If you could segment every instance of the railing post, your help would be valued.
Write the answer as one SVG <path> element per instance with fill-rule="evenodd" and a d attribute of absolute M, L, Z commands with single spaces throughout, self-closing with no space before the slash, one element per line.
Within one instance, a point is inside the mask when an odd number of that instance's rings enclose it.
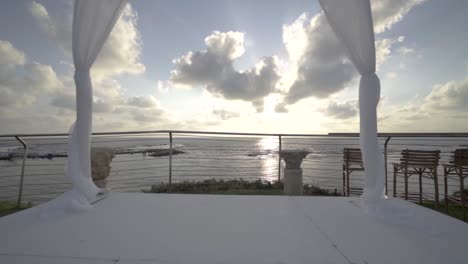
<path fill-rule="evenodd" d="M 169 138 L 170 142 L 169 143 L 170 147 L 169 152 L 169 179 L 168 192 L 172 191 L 171 190 L 172 182 L 172 159 L 173 147 L 173 143 L 172 132 L 169 132 Z"/>
<path fill-rule="evenodd" d="M 27 156 L 28 150 L 28 146 L 26 142 L 24 140 L 17 136 L 14 137 L 23 145 L 23 157 L 21 169 L 20 182 L 18 194 L 17 205 L 18 209 L 21 205 L 22 196 L 24 179 L 24 174 Z"/>
<path fill-rule="evenodd" d="M 390 142 L 391 136 L 387 137 L 384 146 L 384 154 L 385 172 L 385 195 L 389 194 L 388 193 L 388 177 L 387 164 L 388 166 L 387 157 L 387 147 L 389 140 Z"/>
<path fill-rule="evenodd" d="M 281 179 L 281 157 L 280 153 L 282 150 L 282 138 L 280 134 L 278 137 L 279 142 L 278 149 L 279 149 L 278 152 L 278 183 Z"/>

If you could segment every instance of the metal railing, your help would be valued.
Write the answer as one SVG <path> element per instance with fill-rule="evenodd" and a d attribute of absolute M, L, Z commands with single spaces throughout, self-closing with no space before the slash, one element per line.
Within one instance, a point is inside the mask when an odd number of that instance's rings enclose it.
<path fill-rule="evenodd" d="M 250 180 L 260 179 L 269 181 L 280 180 L 283 164 L 278 154 L 281 149 L 307 149 L 312 153 L 303 161 L 304 183 L 313 184 L 319 187 L 332 190 L 342 190 L 342 148 L 347 147 L 359 147 L 357 133 L 306 134 L 246 133 L 160 130 L 153 131 L 113 132 L 93 133 L 92 146 L 109 146 L 117 149 L 117 154 L 111 165 L 112 170 L 109 182 L 111 188 L 123 191 L 137 191 L 157 183 L 167 182 L 170 189 L 171 183 L 189 180 L 200 180 L 214 178 L 226 179 L 239 178 Z M 0 178 L 0 200 L 15 200 L 19 206 L 23 201 L 42 202 L 57 196 L 70 187 L 70 182 L 64 175 L 64 168 L 66 160 L 66 142 L 68 134 L 24 134 L 0 135 Z M 386 167 L 386 183 L 392 168 L 387 165 L 399 159 L 400 150 L 405 148 L 422 149 L 441 149 L 442 162 L 447 161 L 455 148 L 466 147 L 468 140 L 468 133 L 381 133 L 378 138 L 382 146 Z M 352 185 L 362 187 L 364 180 L 362 173 L 358 173 L 351 178 Z M 150 149 L 167 149 L 169 155 L 151 156 Z M 432 194 L 431 182 L 427 181 L 423 183 L 427 191 L 425 195 L 429 200 Z M 453 183 L 449 187 L 456 191 L 457 185 Z M 183 151 L 178 155 L 174 150 Z M 413 186 L 412 191 L 419 191 Z"/>

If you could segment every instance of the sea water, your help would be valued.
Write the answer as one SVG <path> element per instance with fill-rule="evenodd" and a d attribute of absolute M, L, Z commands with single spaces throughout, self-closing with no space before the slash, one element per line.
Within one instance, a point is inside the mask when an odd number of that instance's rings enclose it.
<path fill-rule="evenodd" d="M 168 149 L 170 145 L 168 136 L 106 136 L 93 138 L 92 147 L 109 147 L 115 149 L 118 153 L 112 161 L 108 187 L 115 191 L 136 192 L 147 190 L 154 184 L 171 182 L 196 181 L 207 179 L 235 179 L 273 181 L 283 178 L 284 162 L 280 162 L 278 156 L 279 138 L 275 136 L 259 137 L 208 136 L 190 135 L 174 135 L 172 146 L 183 153 L 172 156 L 172 166 L 169 156 L 153 157 L 144 152 L 151 149 Z M 27 202 L 40 203 L 54 198 L 70 188 L 70 180 L 65 176 L 66 154 L 66 138 L 27 138 L 29 157 L 26 161 L 22 199 Z M 304 184 L 311 184 L 340 194 L 343 187 L 342 160 L 343 147 L 359 147 L 359 140 L 355 138 L 313 137 L 287 137 L 283 136 L 281 140 L 281 149 L 304 149 L 311 152 L 302 163 Z M 466 139 L 447 138 L 399 138 L 390 140 L 387 149 L 388 190 L 391 195 L 393 187 L 393 162 L 398 162 L 400 151 L 407 148 L 411 149 L 442 150 L 440 165 L 448 162 L 454 149 L 464 147 L 468 144 Z M 21 170 L 23 149 L 19 143 L 13 139 L 2 139 L 0 143 L 0 157 L 11 156 L 12 160 L 0 160 L 0 200 L 15 200 L 18 194 Z M 364 173 L 354 171 L 351 176 L 351 187 L 362 188 L 364 183 Z M 425 197 L 433 195 L 434 186 L 432 179 L 423 179 Z M 410 177 L 410 192 L 418 192 L 418 176 Z M 443 195 L 443 171 L 441 165 L 439 171 L 440 194 Z M 459 190 L 455 182 L 450 182 L 449 193 Z M 402 179 L 398 178 L 399 193 L 403 191 Z M 384 139 L 380 139 L 381 149 L 384 150 Z"/>

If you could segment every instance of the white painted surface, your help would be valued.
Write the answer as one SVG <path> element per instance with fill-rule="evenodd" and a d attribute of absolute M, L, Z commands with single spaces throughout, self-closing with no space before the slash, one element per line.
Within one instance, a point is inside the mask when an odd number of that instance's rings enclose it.
<path fill-rule="evenodd" d="M 327 197 L 245 196 L 153 194 L 129 194 L 111 193 L 107 198 L 95 204 L 95 209 L 45 218 L 38 216 L 45 206 L 40 206 L 0 219 L 0 263 L 205 263 L 383 263 L 463 263 L 468 257 L 465 247 L 468 236 L 468 225 L 438 213 L 400 200 L 394 201 L 412 213 L 396 224 L 390 219 L 378 220 L 363 213 L 356 198 Z"/>

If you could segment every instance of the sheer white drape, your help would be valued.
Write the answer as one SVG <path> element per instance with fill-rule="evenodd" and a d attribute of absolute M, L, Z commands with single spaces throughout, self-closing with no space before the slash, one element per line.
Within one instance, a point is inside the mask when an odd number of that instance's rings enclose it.
<path fill-rule="evenodd" d="M 90 77 L 90 69 L 121 13 L 127 1 L 128 0 L 101 0 L 97 1 L 83 0 L 76 0 L 74 6 L 72 46 L 73 44 L 73 59 L 75 67 L 76 101 L 77 115 L 76 122 L 71 127 L 68 145 L 68 155 L 67 174 L 70 178 L 72 182 L 74 191 L 86 197 L 88 201 L 92 201 L 99 192 L 99 188 L 95 186 L 91 178 L 90 149 L 90 142 L 92 122 L 92 108 L 93 100 L 92 85 Z"/>
<path fill-rule="evenodd" d="M 383 197 L 385 185 L 385 175 L 383 158 L 378 146 L 376 109 L 380 96 L 380 81 L 376 74 L 375 44 L 372 15 L 371 11 L 370 0 L 319 0 L 323 10 L 331 27 L 339 39 L 347 49 L 349 57 L 361 75 L 359 90 L 360 130 L 360 143 L 363 154 L 363 160 L 365 168 L 365 175 L 366 179 L 364 193 L 362 196 L 364 204 L 370 205 Z"/>
<path fill-rule="evenodd" d="M 351 60 L 361 74 L 359 93 L 360 121 L 360 141 L 365 168 L 366 182 L 365 190 L 363 195 L 364 201 L 371 202 L 379 199 L 383 196 L 384 188 L 384 167 L 383 160 L 378 147 L 376 109 L 380 96 L 380 82 L 375 72 L 375 47 L 372 17 L 369 0 L 319 0 L 331 27 L 347 49 Z M 89 201 L 93 200 L 100 190 L 92 183 L 90 161 L 90 144 L 93 96 L 90 75 L 90 69 L 95 60 L 127 1 L 123 0 L 101 0 L 97 1 L 81 0 L 75 0 L 73 27 L 73 56 L 75 67 L 75 76 L 77 103 L 77 119 L 70 132 L 69 145 L 69 158 L 67 172 L 72 181 L 74 190 L 84 195 Z"/>

